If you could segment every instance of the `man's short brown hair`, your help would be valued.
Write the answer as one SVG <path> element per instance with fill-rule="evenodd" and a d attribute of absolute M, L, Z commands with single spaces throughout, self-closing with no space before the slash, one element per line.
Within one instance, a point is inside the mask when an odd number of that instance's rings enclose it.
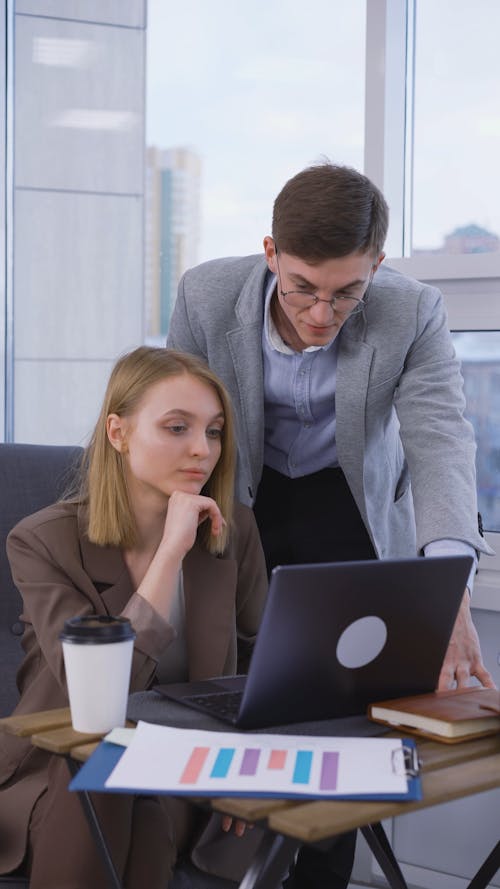
<path fill-rule="evenodd" d="M 388 206 L 380 190 L 365 176 L 353 168 L 326 163 L 322 163 L 305 169 L 289 180 L 278 195 L 274 203 L 272 233 L 276 246 L 279 250 L 312 263 L 331 258 L 339 258 L 355 253 L 370 253 L 377 258 L 382 251 L 388 228 Z"/>

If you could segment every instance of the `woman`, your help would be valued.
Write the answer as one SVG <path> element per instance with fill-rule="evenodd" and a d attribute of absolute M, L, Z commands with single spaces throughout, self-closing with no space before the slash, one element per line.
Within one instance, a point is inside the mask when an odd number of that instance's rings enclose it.
<path fill-rule="evenodd" d="M 23 597 L 24 645 L 26 655 L 18 675 L 21 698 L 16 714 L 68 705 L 60 636 L 65 619 L 81 614 L 119 614 L 130 619 L 136 632 L 130 691 L 146 690 L 156 681 L 177 681 L 233 673 L 246 667 L 237 657 L 248 655 L 258 627 L 267 583 L 262 551 L 252 512 L 232 500 L 235 451 L 232 415 L 228 395 L 216 376 L 199 360 L 179 352 L 141 347 L 118 361 L 111 375 L 99 418 L 84 457 L 80 492 L 21 521 L 8 537 L 8 553 L 14 579 Z M 0 735 L 0 874 L 24 864 L 30 874 L 30 889 L 106 887 L 105 874 L 75 794 L 67 793 L 68 773 L 64 760 L 33 748 L 27 740 Z M 166 887 L 178 852 L 189 847 L 198 816 L 189 803 L 167 799 L 97 794 L 94 799 L 115 861 L 126 887 Z"/>

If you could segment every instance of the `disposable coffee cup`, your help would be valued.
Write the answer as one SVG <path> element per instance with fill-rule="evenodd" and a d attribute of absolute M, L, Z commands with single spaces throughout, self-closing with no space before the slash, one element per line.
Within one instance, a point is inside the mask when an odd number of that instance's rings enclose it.
<path fill-rule="evenodd" d="M 72 723 L 74 730 L 85 733 L 104 733 L 114 728 L 125 724 L 134 640 L 136 635 L 128 619 L 103 615 L 87 615 L 66 620 L 61 636 Z"/>

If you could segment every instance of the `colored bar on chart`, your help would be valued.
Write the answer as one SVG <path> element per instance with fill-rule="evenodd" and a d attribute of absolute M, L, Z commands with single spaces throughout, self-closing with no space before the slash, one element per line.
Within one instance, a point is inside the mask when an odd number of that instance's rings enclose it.
<path fill-rule="evenodd" d="M 307 784 L 309 781 L 313 755 L 312 751 L 302 750 L 298 750 L 296 756 L 292 782 L 298 784 Z"/>
<path fill-rule="evenodd" d="M 200 774 L 209 752 L 209 747 L 194 747 L 185 767 L 181 775 L 179 784 L 196 783 Z"/>
<path fill-rule="evenodd" d="M 257 748 L 246 748 L 244 751 L 239 772 L 242 775 L 255 775 L 258 766 L 261 750 Z"/>
<path fill-rule="evenodd" d="M 274 770 L 280 770 L 285 767 L 287 755 L 287 750 L 282 750 L 274 749 L 270 751 L 268 763 L 267 768 Z"/>
<path fill-rule="evenodd" d="M 235 748 L 220 748 L 215 759 L 210 775 L 211 778 L 225 778 L 229 770 L 235 752 Z"/>
<path fill-rule="evenodd" d="M 324 752 L 322 758 L 319 788 L 322 790 L 336 790 L 338 769 L 339 756 L 338 752 Z"/>

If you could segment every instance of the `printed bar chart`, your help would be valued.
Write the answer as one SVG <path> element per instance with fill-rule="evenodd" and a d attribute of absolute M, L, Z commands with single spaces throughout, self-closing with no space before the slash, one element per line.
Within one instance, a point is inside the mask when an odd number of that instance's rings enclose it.
<path fill-rule="evenodd" d="M 296 754 L 292 780 L 296 784 L 309 784 L 313 756 L 312 751 L 299 750 Z"/>
<path fill-rule="evenodd" d="M 211 777 L 218 778 L 225 778 L 229 771 L 235 752 L 234 748 L 221 748 L 218 752 L 213 766 L 211 772 Z"/>
<path fill-rule="evenodd" d="M 210 748 L 206 747 L 195 747 L 192 752 L 180 777 L 180 783 L 196 783 L 208 755 Z"/>
<path fill-rule="evenodd" d="M 203 769 L 210 753 L 212 763 L 209 773 L 210 779 L 224 779 L 230 776 L 231 767 L 235 764 L 235 772 L 240 776 L 254 777 L 259 774 L 259 765 L 261 775 L 266 771 L 281 771 L 285 769 L 289 760 L 291 771 L 291 784 L 306 785 L 311 784 L 311 775 L 315 758 L 319 761 L 319 790 L 336 791 L 339 757 L 337 751 L 303 750 L 290 751 L 275 749 L 268 751 L 267 761 L 260 755 L 264 752 L 258 747 L 238 749 L 234 747 L 222 747 L 216 749 L 194 747 L 189 755 L 179 779 L 179 783 L 185 785 L 189 784 L 196 785 L 202 774 Z"/>
<path fill-rule="evenodd" d="M 273 769 L 280 770 L 284 768 L 286 763 L 287 754 L 287 750 L 277 750 L 275 749 L 270 751 L 269 755 L 268 766 L 269 769 Z"/>
<path fill-rule="evenodd" d="M 197 795 L 264 795 L 276 797 L 286 796 L 308 798 L 419 798 L 420 785 L 413 777 L 411 783 L 406 775 L 404 750 L 411 749 L 411 741 L 391 738 L 361 738 L 321 737 L 199 731 L 140 723 L 134 734 L 134 739 L 106 781 L 106 788 L 138 789 Z"/>
<path fill-rule="evenodd" d="M 257 748 L 248 748 L 244 750 L 239 773 L 242 775 L 255 775 L 258 767 L 261 751 Z"/>

